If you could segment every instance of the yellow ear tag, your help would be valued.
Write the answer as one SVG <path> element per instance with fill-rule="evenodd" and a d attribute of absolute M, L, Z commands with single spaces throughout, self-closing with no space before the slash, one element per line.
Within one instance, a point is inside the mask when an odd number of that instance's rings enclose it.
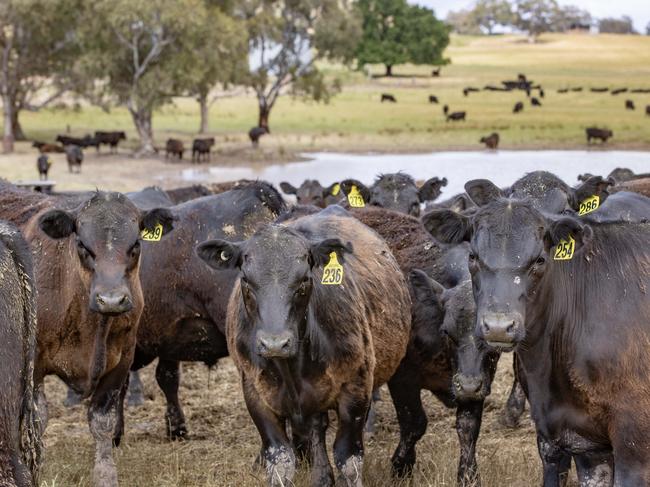
<path fill-rule="evenodd" d="M 162 224 L 158 223 L 152 230 L 144 229 L 141 232 L 141 236 L 142 240 L 152 242 L 157 242 L 161 240 L 163 232 Z"/>
<path fill-rule="evenodd" d="M 339 194 L 340 190 L 340 184 L 338 183 L 336 183 L 333 187 L 331 191 L 331 195 L 336 196 Z"/>
<path fill-rule="evenodd" d="M 365 207 L 365 203 L 362 196 L 355 185 L 352 185 L 350 192 L 348 195 L 348 200 L 351 207 L 360 208 Z"/>
<path fill-rule="evenodd" d="M 321 284 L 326 285 L 341 285 L 343 278 L 343 267 L 338 261 L 336 252 L 331 252 L 329 261 L 324 268 L 322 277 Z"/>
<path fill-rule="evenodd" d="M 569 234 L 568 241 L 563 239 L 557 244 L 556 249 L 554 255 L 554 260 L 571 260 L 574 254 L 575 248 L 575 241 L 573 237 Z"/>
<path fill-rule="evenodd" d="M 579 208 L 579 215 L 584 215 L 592 212 L 598 209 L 600 201 L 600 197 L 596 195 L 587 198 L 580 203 Z"/>

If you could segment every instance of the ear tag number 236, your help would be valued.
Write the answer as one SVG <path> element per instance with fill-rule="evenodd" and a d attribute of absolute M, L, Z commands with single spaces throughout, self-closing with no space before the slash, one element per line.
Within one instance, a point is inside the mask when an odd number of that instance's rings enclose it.
<path fill-rule="evenodd" d="M 161 240 L 163 232 L 162 224 L 158 223 L 152 230 L 144 229 L 142 230 L 141 235 L 142 240 L 152 242 L 157 242 Z"/>
<path fill-rule="evenodd" d="M 336 252 L 331 252 L 329 261 L 324 268 L 322 277 L 321 284 L 326 285 L 341 285 L 343 278 L 343 267 L 338 261 Z"/>
<path fill-rule="evenodd" d="M 554 255 L 554 260 L 571 260 L 574 254 L 575 248 L 575 241 L 573 237 L 569 235 L 568 240 L 563 239 L 557 244 L 556 249 Z"/>

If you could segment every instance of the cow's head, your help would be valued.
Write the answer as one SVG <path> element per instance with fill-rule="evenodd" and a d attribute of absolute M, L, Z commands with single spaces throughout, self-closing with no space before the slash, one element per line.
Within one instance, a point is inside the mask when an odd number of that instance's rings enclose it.
<path fill-rule="evenodd" d="M 296 355 L 300 341 L 305 338 L 308 309 L 313 287 L 321 284 L 315 281 L 315 269 L 324 267 L 330 260 L 330 253 L 336 253 L 339 263 L 343 263 L 345 254 L 352 251 L 351 244 L 345 244 L 336 238 L 316 241 L 311 241 L 292 229 L 279 225 L 270 225 L 263 228 L 246 241 L 235 243 L 219 240 L 206 241 L 197 247 L 197 253 L 208 265 L 217 270 L 235 268 L 240 269 L 240 280 L 239 285 L 251 341 L 248 346 L 251 352 L 265 358 L 291 358 Z"/>
<path fill-rule="evenodd" d="M 74 236 L 77 256 L 80 262 L 82 279 L 89 292 L 89 305 L 91 310 L 106 315 L 116 315 L 130 311 L 133 306 L 133 286 L 139 286 L 138 269 L 140 253 L 140 234 L 143 229 L 153 230 L 160 223 L 163 236 L 172 230 L 173 215 L 166 209 L 158 209 L 142 212 L 123 194 L 98 192 L 74 211 L 54 209 L 43 214 L 39 220 L 39 228 L 52 239 L 62 239 Z"/>
<path fill-rule="evenodd" d="M 301 205 L 313 205 L 324 209 L 328 204 L 332 204 L 342 197 L 338 183 L 334 183 L 329 186 L 324 188 L 317 180 L 305 180 L 298 188 L 287 182 L 281 182 L 280 186 L 283 192 L 287 194 L 291 194 L 296 195 L 297 203 Z"/>
<path fill-rule="evenodd" d="M 426 333 L 436 333 L 444 337 L 453 351 L 455 373 L 452 382 L 452 391 L 457 400 L 481 400 L 489 395 L 492 377 L 498 357 L 497 353 L 479 345 L 475 337 L 474 331 L 476 322 L 476 308 L 472 292 L 472 286 L 470 280 L 464 281 L 453 287 L 448 289 L 429 277 L 423 271 L 415 269 L 410 273 L 409 278 L 418 308 L 417 313 L 425 313 L 427 318 L 431 317 L 434 325 L 436 321 L 440 322 L 440 318 L 436 319 L 442 311 L 443 318 L 438 329 L 427 328 Z M 430 337 L 424 341 L 432 342 Z"/>
<path fill-rule="evenodd" d="M 465 216 L 446 210 L 432 211 L 423 217 L 424 226 L 439 240 L 447 243 L 466 241 L 470 242 L 469 266 L 477 308 L 476 334 L 490 346 L 501 350 L 510 350 L 522 341 L 526 334 L 526 313 L 529 302 L 535 298 L 540 283 L 551 267 L 563 264 L 553 259 L 565 257 L 578 258 L 592 239 L 593 231 L 588 225 L 584 225 L 577 219 L 566 217 L 552 218 L 545 216 L 528 201 L 498 198 L 498 194 L 493 201 L 487 202 L 471 216 Z M 559 245 L 567 251 L 557 254 Z"/>
<path fill-rule="evenodd" d="M 341 187 L 345 194 L 349 194 L 353 185 L 357 187 L 366 204 L 372 205 L 415 216 L 419 216 L 421 203 L 435 200 L 441 193 L 441 188 L 447 185 L 447 179 L 429 178 L 419 189 L 412 177 L 402 173 L 380 175 L 370 188 L 355 179 L 348 179 L 341 182 Z"/>

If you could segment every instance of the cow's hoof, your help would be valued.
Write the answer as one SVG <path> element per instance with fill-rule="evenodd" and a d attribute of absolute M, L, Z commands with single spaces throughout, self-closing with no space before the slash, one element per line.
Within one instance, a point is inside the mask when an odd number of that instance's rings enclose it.
<path fill-rule="evenodd" d="M 391 472 L 394 477 L 402 478 L 410 476 L 412 472 L 415 459 L 401 458 L 394 458 L 391 460 L 392 466 Z"/>
<path fill-rule="evenodd" d="M 189 439 L 187 430 L 185 426 L 183 425 L 173 428 L 168 428 L 167 435 L 169 440 L 174 441 L 181 441 Z"/>

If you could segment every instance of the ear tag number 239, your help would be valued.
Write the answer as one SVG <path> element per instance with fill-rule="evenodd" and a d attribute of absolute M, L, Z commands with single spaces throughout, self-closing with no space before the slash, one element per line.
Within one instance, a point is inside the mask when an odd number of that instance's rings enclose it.
<path fill-rule="evenodd" d="M 557 244 L 556 249 L 554 255 L 554 260 L 571 260 L 574 254 L 575 248 L 575 241 L 573 237 L 569 235 L 568 240 L 563 239 Z"/>
<path fill-rule="evenodd" d="M 580 203 L 579 208 L 579 215 L 584 215 L 592 212 L 598 209 L 600 201 L 600 197 L 596 195 L 587 198 Z"/>
<path fill-rule="evenodd" d="M 144 229 L 141 232 L 141 236 L 142 240 L 152 242 L 157 242 L 161 240 L 163 232 L 162 224 L 158 223 L 152 230 Z"/>
<path fill-rule="evenodd" d="M 343 267 L 338 261 L 336 252 L 331 252 L 329 262 L 324 266 L 321 284 L 326 285 L 341 285 L 343 278 Z"/>
<path fill-rule="evenodd" d="M 350 191 L 348 195 L 348 201 L 351 207 L 358 208 L 365 207 L 365 203 L 363 197 L 359 191 L 356 185 L 352 185 Z"/>

